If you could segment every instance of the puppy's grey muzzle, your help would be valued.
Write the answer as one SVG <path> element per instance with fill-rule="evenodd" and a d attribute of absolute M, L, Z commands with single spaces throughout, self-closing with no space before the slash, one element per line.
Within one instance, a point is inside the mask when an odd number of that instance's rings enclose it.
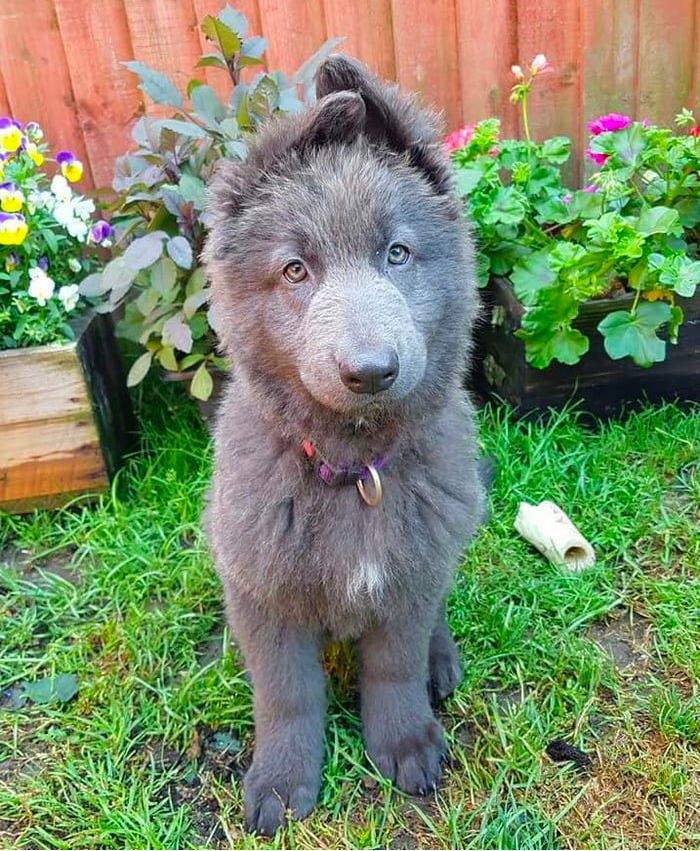
<path fill-rule="evenodd" d="M 338 365 L 340 376 L 344 385 L 355 394 L 376 394 L 387 390 L 396 380 L 399 370 L 399 361 L 396 351 L 389 346 L 372 351 L 364 352 L 349 361 L 340 361 Z"/>

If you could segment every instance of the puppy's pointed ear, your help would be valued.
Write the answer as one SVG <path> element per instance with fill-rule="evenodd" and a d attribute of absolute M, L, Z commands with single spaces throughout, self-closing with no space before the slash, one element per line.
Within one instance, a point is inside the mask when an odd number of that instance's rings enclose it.
<path fill-rule="evenodd" d="M 364 134 L 375 144 L 384 146 L 398 154 L 406 154 L 412 165 L 424 174 L 439 193 L 448 193 L 452 187 L 449 167 L 438 140 L 439 123 L 435 115 L 417 104 L 414 98 L 402 93 L 397 86 L 384 83 L 371 75 L 364 65 L 350 57 L 335 53 L 323 62 L 316 75 L 317 95 L 322 98 L 341 92 L 357 92 L 363 99 L 366 111 Z"/>
<path fill-rule="evenodd" d="M 320 99 L 309 113 L 307 118 L 299 128 L 297 147 L 319 147 L 335 141 L 348 141 L 357 137 L 364 128 L 366 116 L 366 108 L 364 100 L 358 92 L 344 90 L 331 93 Z"/>

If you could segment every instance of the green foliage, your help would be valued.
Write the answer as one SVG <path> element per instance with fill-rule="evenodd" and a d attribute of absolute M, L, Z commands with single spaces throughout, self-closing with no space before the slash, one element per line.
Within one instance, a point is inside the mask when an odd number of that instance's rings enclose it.
<path fill-rule="evenodd" d="M 698 246 L 700 239 L 700 140 L 696 131 L 679 133 L 616 116 L 606 116 L 591 125 L 590 155 L 600 165 L 585 190 L 571 191 L 562 182 L 562 168 L 570 154 L 570 141 L 561 136 L 538 143 L 516 140 L 499 140 L 499 123 L 491 119 L 475 125 L 468 141 L 452 152 L 458 192 L 464 196 L 467 214 L 474 225 L 480 249 L 486 258 L 477 275 L 483 287 L 491 275 L 507 276 L 526 310 L 518 336 L 524 339 L 527 361 L 537 368 L 546 368 L 553 360 L 575 365 L 589 349 L 589 339 L 575 326 L 581 303 L 590 299 L 620 298 L 623 309 L 611 312 L 598 326 L 610 358 L 628 357 L 643 368 L 665 359 L 667 341 L 676 344 L 684 313 L 675 300 L 693 296 L 700 281 Z M 695 126 L 694 116 L 686 110 L 678 116 L 679 127 Z M 664 327 L 666 340 L 659 336 Z"/>
<path fill-rule="evenodd" d="M 89 303 L 78 295 L 78 281 L 100 263 L 95 247 L 92 228 L 95 206 L 93 201 L 74 192 L 64 174 L 62 165 L 53 161 L 46 145 L 39 141 L 44 137 L 41 130 L 35 123 L 22 128 L 17 121 L 17 143 L 23 145 L 15 150 L 0 150 L 0 350 L 11 349 L 66 341 L 75 338 L 71 320 L 76 319 Z M 82 164 L 73 159 L 65 170 L 73 183 L 82 175 Z M 104 229 L 97 241 L 103 241 L 110 228 L 102 222 Z M 52 177 L 41 167 L 46 164 L 51 166 Z"/>
<path fill-rule="evenodd" d="M 205 238 L 206 185 L 218 160 L 225 157 L 240 159 L 246 156 L 246 142 L 271 115 L 301 110 L 305 98 L 312 96 L 314 74 L 322 59 L 337 45 L 338 39 L 328 41 L 289 79 L 279 72 L 258 73 L 248 83 L 242 80 L 243 69 L 261 64 L 266 42 L 261 37 L 246 37 L 247 25 L 244 16 L 226 5 L 217 16 L 206 15 L 200 27 L 215 49 L 196 62 L 196 67 L 219 69 L 226 74 L 231 92 L 224 103 L 211 87 L 194 78 L 183 95 L 167 77 L 137 62 L 127 62 L 126 67 L 138 76 L 140 87 L 153 102 L 175 108 L 172 115 L 162 119 L 140 118 L 132 129 L 135 149 L 117 161 L 113 187 L 117 195 L 112 221 L 116 232 L 116 253 L 99 278 L 92 276 L 82 283 L 82 293 L 102 295 L 105 311 L 124 305 L 124 314 L 116 333 L 145 347 L 145 352 L 133 363 L 127 380 L 131 387 L 141 382 L 155 363 L 170 371 L 186 371 L 196 367 L 189 391 L 199 399 L 207 399 L 213 387 L 209 369 L 227 367 L 216 353 L 216 318 L 208 306 L 209 293 L 202 269 L 197 264 Z"/>
<path fill-rule="evenodd" d="M 439 789 L 424 799 L 406 797 L 378 774 L 365 756 L 353 669 L 346 684 L 330 674 L 321 796 L 315 813 L 262 842 L 244 830 L 241 781 L 253 749 L 252 696 L 242 660 L 225 626 L 224 603 L 200 521 L 210 474 L 210 441 L 193 405 L 182 404 L 173 388 L 152 378 L 135 392 L 141 426 L 141 451 L 130 457 L 111 491 L 88 504 L 18 516 L 0 515 L 0 834 L 6 848 L 565 848 L 696 848 L 700 810 L 696 779 L 700 776 L 700 528 L 697 518 L 700 507 L 700 407 L 654 406 L 596 425 L 570 411 L 516 420 L 504 406 L 488 406 L 480 412 L 480 446 L 498 460 L 488 519 L 457 569 L 446 610 L 466 673 L 456 693 L 437 710 L 448 737 L 449 757 Z M 512 529 L 519 501 L 536 502 L 554 498 L 594 543 L 599 559 L 595 567 L 574 575 L 551 566 Z M 68 702 L 33 703 L 8 711 L 7 692 L 69 672 L 77 673 L 78 693 Z M 543 751 L 554 737 L 563 738 L 595 758 L 593 775 L 583 776 L 564 763 L 552 764 Z M 672 840 L 651 837 L 651 823 L 670 814 L 676 820 Z"/>

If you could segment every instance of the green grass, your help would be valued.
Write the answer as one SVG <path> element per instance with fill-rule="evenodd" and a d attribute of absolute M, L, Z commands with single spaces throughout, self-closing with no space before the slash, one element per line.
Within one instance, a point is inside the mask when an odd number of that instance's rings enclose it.
<path fill-rule="evenodd" d="M 590 428 L 573 412 L 547 415 L 540 423 L 517 421 L 501 408 L 481 416 L 482 447 L 500 461 L 490 519 L 457 572 L 449 612 L 465 666 L 464 683 L 440 711 L 451 745 L 442 789 L 429 799 L 408 799 L 373 772 L 363 754 L 355 693 L 345 678 L 330 678 L 325 777 L 316 814 L 266 842 L 244 834 L 239 783 L 252 749 L 251 693 L 223 626 L 221 593 L 197 522 L 209 473 L 209 442 L 194 411 L 171 396 L 144 407 L 142 449 L 122 471 L 110 492 L 88 507 L 0 519 L 0 761 L 0 845 L 8 847 L 75 848 L 286 847 L 309 848 L 440 848 L 697 847 L 700 841 L 700 409 L 651 408 Z M 592 541 L 600 556 L 597 567 L 572 576 L 547 564 L 511 530 L 517 501 L 557 500 Z M 61 674 L 77 674 L 78 692 L 72 701 L 8 708 L 19 684 Z M 589 774 L 547 760 L 543 748 L 555 736 L 581 747 L 595 759 Z"/>

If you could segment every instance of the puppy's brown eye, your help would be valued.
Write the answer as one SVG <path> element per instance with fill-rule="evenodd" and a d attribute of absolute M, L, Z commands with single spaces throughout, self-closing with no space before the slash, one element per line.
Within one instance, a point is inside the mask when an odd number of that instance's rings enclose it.
<path fill-rule="evenodd" d="M 399 243 L 395 243 L 390 246 L 388 253 L 388 261 L 393 265 L 402 265 L 406 263 L 410 256 L 410 252 L 407 247 Z"/>
<path fill-rule="evenodd" d="M 283 274 L 287 281 L 291 283 L 297 283 L 303 280 L 307 277 L 307 270 L 304 264 L 298 260 L 294 260 L 286 265 L 283 270 Z"/>

